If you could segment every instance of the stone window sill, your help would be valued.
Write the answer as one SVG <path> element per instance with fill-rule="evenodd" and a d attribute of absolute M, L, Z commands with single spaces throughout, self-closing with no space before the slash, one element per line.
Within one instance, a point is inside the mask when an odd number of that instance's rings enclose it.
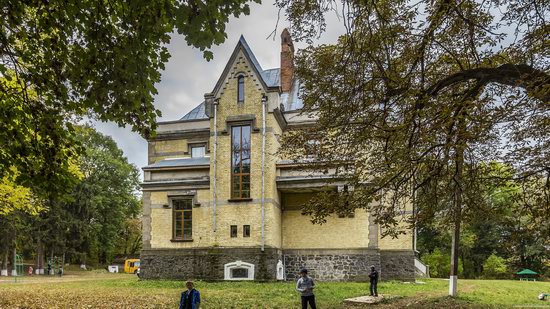
<path fill-rule="evenodd" d="M 172 239 L 169 241 L 174 242 L 193 242 L 193 239 Z"/>
<path fill-rule="evenodd" d="M 254 200 L 251 198 L 231 198 L 233 199 L 228 199 L 228 202 L 248 202 Z"/>

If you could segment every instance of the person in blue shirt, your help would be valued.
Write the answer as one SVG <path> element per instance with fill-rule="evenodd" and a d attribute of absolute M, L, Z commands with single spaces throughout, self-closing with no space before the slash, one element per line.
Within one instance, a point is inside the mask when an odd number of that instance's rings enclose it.
<path fill-rule="evenodd" d="M 194 288 L 193 282 L 189 279 L 186 283 L 187 290 L 181 293 L 181 295 L 179 309 L 199 309 L 200 303 L 200 292 Z"/>

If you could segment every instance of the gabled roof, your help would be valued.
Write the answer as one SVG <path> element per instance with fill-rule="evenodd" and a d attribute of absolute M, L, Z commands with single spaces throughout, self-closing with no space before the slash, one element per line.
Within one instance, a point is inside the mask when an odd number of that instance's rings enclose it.
<path fill-rule="evenodd" d="M 279 78 L 277 73 L 273 70 L 268 70 L 264 71 L 249 46 L 242 34 L 232 54 L 214 88 L 212 94 L 217 93 L 222 86 L 225 78 L 229 71 L 240 50 L 242 49 L 245 56 L 249 61 L 252 65 L 252 67 L 257 75 L 259 76 L 260 81 L 265 88 L 279 88 Z"/>
<path fill-rule="evenodd" d="M 205 103 L 203 100 L 203 102 L 194 108 L 180 119 L 181 120 L 199 120 L 206 119 L 210 118 L 205 114 Z"/>
<path fill-rule="evenodd" d="M 237 56 L 240 49 L 242 48 L 244 54 L 252 65 L 255 72 L 260 78 L 260 80 L 266 88 L 279 89 L 280 85 L 280 68 L 275 68 L 263 70 L 251 49 L 242 34 L 232 54 L 216 84 L 212 93 L 216 93 L 223 84 L 225 77 L 231 69 L 231 66 Z M 303 103 L 298 94 L 299 82 L 295 81 L 291 90 L 289 93 L 281 93 L 281 99 L 285 111 L 297 110 L 303 108 Z M 205 112 L 205 102 L 203 102 L 197 106 L 181 118 L 180 120 L 200 120 L 209 119 Z"/>

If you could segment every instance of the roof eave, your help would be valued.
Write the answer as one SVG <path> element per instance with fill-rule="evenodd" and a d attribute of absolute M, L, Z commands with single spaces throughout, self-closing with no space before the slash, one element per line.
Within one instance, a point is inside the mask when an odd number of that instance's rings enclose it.
<path fill-rule="evenodd" d="M 265 81 L 262 74 L 262 69 L 259 64 L 243 36 L 241 36 L 232 54 L 216 84 L 212 92 L 204 95 L 206 96 L 208 95 L 213 96 L 217 94 L 221 88 L 224 80 L 227 75 L 231 69 L 233 63 L 237 56 L 240 49 L 242 49 L 244 54 L 247 59 L 252 65 L 253 69 L 257 75 L 263 87 L 266 91 L 278 89 L 280 87 L 269 87 Z"/>

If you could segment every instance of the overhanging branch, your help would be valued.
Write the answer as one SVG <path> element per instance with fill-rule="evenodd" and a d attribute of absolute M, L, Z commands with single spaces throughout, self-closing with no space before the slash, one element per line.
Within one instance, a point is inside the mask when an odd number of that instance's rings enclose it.
<path fill-rule="evenodd" d="M 546 102 L 550 102 L 550 75 L 543 71 L 534 68 L 525 64 L 504 64 L 495 68 L 480 68 L 465 70 L 451 75 L 439 81 L 431 86 L 426 92 L 429 96 L 437 96 L 440 91 L 455 84 L 475 80 L 481 85 L 486 85 L 490 83 L 496 83 L 525 89 L 528 95 Z"/>

